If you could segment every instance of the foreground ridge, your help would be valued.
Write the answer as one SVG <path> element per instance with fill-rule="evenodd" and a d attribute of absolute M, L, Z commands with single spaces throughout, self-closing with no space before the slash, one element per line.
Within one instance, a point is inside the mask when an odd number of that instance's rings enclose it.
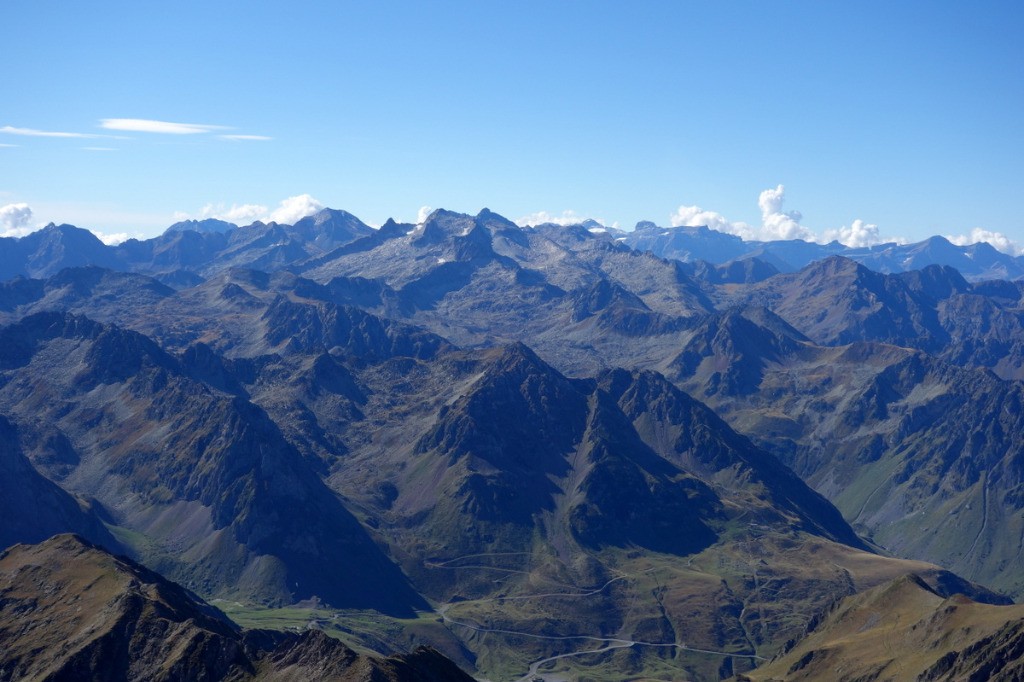
<path fill-rule="evenodd" d="M 1019 679 L 1024 673 L 1024 605 L 996 606 L 977 603 L 962 595 L 945 598 L 935 592 L 917 576 L 908 575 L 841 601 L 787 651 L 763 666 L 735 679 L 748 681 L 791 680 L 881 680 L 931 682 L 961 680 Z"/>
<path fill-rule="evenodd" d="M 178 586 L 126 558 L 116 557 L 75 535 L 58 535 L 38 545 L 17 545 L 0 554 L 0 679 L 209 680 L 253 680 L 272 679 L 417 682 L 472 679 L 435 651 L 421 648 L 410 655 L 378 658 L 361 655 L 314 629 L 301 634 L 242 630 L 218 611 Z"/>

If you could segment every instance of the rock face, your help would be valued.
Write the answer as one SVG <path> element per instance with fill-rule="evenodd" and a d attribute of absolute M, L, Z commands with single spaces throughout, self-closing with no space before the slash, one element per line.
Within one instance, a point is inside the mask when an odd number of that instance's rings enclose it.
<path fill-rule="evenodd" d="M 116 557 L 74 535 L 59 535 L 36 546 L 17 545 L 0 554 L 0 680 L 212 680 L 318 680 L 420 682 L 472 679 L 435 651 L 421 648 L 409 655 L 380 659 L 360 655 L 316 630 L 301 635 L 242 631 L 221 613 L 173 583 L 123 557 Z"/>
<path fill-rule="evenodd" d="M 1007 623 L 991 635 L 983 638 L 961 650 L 951 651 L 922 673 L 919 679 L 923 682 L 965 680 L 1024 679 L 1024 619 L 1018 619 Z"/>
<path fill-rule="evenodd" d="M 740 676 L 738 680 L 810 680 L 865 681 L 882 680 L 901 681 L 1008 680 L 1019 679 L 1024 672 L 1024 606 L 996 606 L 976 603 L 961 595 L 943 599 L 917 576 L 909 575 L 841 601 L 809 628 L 809 632 L 790 646 L 786 652 L 763 666 Z"/>

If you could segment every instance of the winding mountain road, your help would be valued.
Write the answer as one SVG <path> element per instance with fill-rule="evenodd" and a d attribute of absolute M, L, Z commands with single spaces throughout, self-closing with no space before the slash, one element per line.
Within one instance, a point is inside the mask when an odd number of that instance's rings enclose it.
<path fill-rule="evenodd" d="M 600 643 L 599 647 L 564 653 L 539 659 L 530 664 L 528 672 L 516 682 L 528 682 L 538 677 L 540 668 L 548 663 L 562 659 L 635 647 L 649 647 L 672 648 L 679 650 L 710 655 L 766 660 L 755 654 L 744 654 L 691 647 L 683 643 L 648 642 L 621 638 L 586 635 L 542 635 L 520 631 L 496 628 L 489 628 L 474 624 L 455 620 L 449 617 L 448 611 L 454 604 L 450 602 L 439 606 L 438 612 L 446 626 L 462 627 L 476 632 L 502 634 L 541 640 L 561 641 L 580 640 Z M 510 597 L 488 598 L 472 601 L 479 602 L 554 598 L 585 598 L 599 594 L 616 581 L 629 580 L 627 575 L 618 575 L 600 586 L 583 592 L 553 593 L 542 593 Z M 473 565 L 451 566 L 457 559 L 441 563 L 427 563 L 432 568 L 455 568 L 499 570 L 516 573 L 524 572 L 511 569 L 505 569 L 493 566 Z M 587 589 L 565 585 L 573 589 Z M 476 557 L 482 555 L 470 555 Z"/>

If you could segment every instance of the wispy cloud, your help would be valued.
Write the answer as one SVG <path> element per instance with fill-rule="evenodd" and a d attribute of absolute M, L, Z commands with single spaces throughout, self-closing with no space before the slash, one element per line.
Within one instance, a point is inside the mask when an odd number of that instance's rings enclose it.
<path fill-rule="evenodd" d="M 82 147 L 83 150 L 90 151 L 98 151 L 102 152 L 111 151 L 118 151 L 114 148 L 108 147 Z"/>
<path fill-rule="evenodd" d="M 94 138 L 99 135 L 72 132 L 45 131 L 29 128 L 24 128 L 9 126 L 0 127 L 0 133 L 23 136 L 61 138 Z"/>
<path fill-rule="evenodd" d="M 229 127 L 217 125 L 169 122 L 156 120 L 123 118 L 110 118 L 100 120 L 100 127 L 111 130 L 179 135 L 189 135 L 210 133 L 222 130 L 229 130 Z"/>
<path fill-rule="evenodd" d="M 429 205 L 425 205 L 420 207 L 417 214 L 416 224 L 421 224 L 425 222 L 429 215 L 433 212 L 433 208 Z"/>
<path fill-rule="evenodd" d="M 105 130 L 174 135 L 205 135 L 224 132 L 217 136 L 221 139 L 231 141 L 269 141 L 274 138 L 264 135 L 225 133 L 233 127 L 220 125 L 173 122 L 147 119 L 119 118 L 100 119 L 99 126 Z M 26 128 L 7 125 L 0 127 L 0 134 L 34 137 L 91 139 L 101 138 L 110 139 L 132 139 L 116 135 L 43 130 L 32 128 Z M 110 148 L 96 147 L 86 147 L 91 151 L 108 151 Z M 0 144 L 3 147 L 19 146 L 10 144 Z"/>
<path fill-rule="evenodd" d="M 221 139 L 233 141 L 269 141 L 273 139 L 272 137 L 259 135 L 235 134 L 219 135 Z"/>

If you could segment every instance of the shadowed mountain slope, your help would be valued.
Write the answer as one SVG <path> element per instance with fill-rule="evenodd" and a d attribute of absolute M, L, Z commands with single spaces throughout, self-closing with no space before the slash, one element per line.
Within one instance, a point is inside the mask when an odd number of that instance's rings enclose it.
<path fill-rule="evenodd" d="M 177 361 L 141 335 L 66 314 L 42 313 L 0 330 L 6 361 L 0 368 L 0 405 L 28 429 L 41 422 L 67 440 L 79 461 L 59 473 L 62 486 L 97 498 L 118 525 L 149 536 L 151 542 L 136 548 L 146 560 L 205 594 L 234 595 L 271 602 L 288 603 L 315 596 L 329 603 L 401 613 L 426 606 L 358 523 L 283 436 L 263 410 L 240 397 L 224 395 L 190 378 Z"/>
<path fill-rule="evenodd" d="M 622 369 L 604 375 L 601 381 L 645 440 L 684 468 L 736 494 L 760 498 L 764 505 L 763 514 L 793 515 L 787 520 L 791 527 L 802 528 L 854 547 L 866 547 L 829 502 L 809 488 L 788 468 L 730 428 L 708 408 L 674 386 L 661 375 L 650 371 L 629 374 Z M 748 514 L 759 507 L 753 498 L 745 503 Z"/>
<path fill-rule="evenodd" d="M 0 518 L 4 519 L 0 527 L 0 549 L 18 543 L 32 543 L 41 541 L 57 533 L 74 532 L 112 549 L 120 548 L 118 543 L 103 525 L 93 509 L 38 473 L 21 449 L 16 430 L 6 418 L 0 416 Z"/>

